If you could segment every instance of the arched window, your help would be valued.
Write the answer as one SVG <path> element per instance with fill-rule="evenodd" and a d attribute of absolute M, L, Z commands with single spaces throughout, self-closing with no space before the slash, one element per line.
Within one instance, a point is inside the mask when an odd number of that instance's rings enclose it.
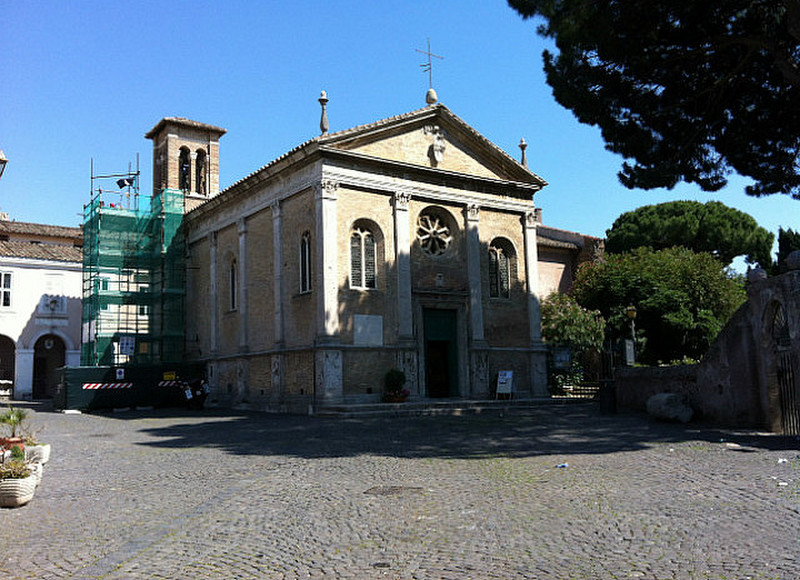
<path fill-rule="evenodd" d="M 189 149 L 181 146 L 179 156 L 179 165 L 178 169 L 179 173 L 179 189 L 185 191 L 189 190 L 191 181 L 190 178 L 191 166 Z"/>
<path fill-rule="evenodd" d="M 232 259 L 229 268 L 229 308 L 231 311 L 236 310 L 238 302 L 237 299 L 237 292 L 238 272 L 236 259 Z"/>
<path fill-rule="evenodd" d="M 196 152 L 195 173 L 195 192 L 200 195 L 207 195 L 206 182 L 206 161 L 207 157 L 205 151 L 199 148 Z"/>
<path fill-rule="evenodd" d="M 310 292 L 312 288 L 311 280 L 312 276 L 311 271 L 311 237 L 309 232 L 304 232 L 301 237 L 300 244 L 299 266 L 300 274 L 300 292 L 305 293 Z"/>
<path fill-rule="evenodd" d="M 374 236 L 370 230 L 359 226 L 353 228 L 351 235 L 351 273 L 350 277 L 351 287 L 356 288 L 376 288 L 376 244 Z"/>
<path fill-rule="evenodd" d="M 507 240 L 501 238 L 497 238 L 490 243 L 489 252 L 489 293 L 490 297 L 499 298 L 510 298 L 511 292 L 511 285 L 516 276 L 516 256 L 512 244 Z"/>

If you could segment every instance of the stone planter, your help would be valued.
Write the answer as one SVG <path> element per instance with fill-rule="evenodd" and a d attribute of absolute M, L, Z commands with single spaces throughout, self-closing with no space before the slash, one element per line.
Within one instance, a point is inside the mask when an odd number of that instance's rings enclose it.
<path fill-rule="evenodd" d="M 46 464 L 49 461 L 51 449 L 51 444 L 37 444 L 35 445 L 30 445 L 25 448 L 25 457 L 27 462 L 38 462 L 42 464 Z"/>
<path fill-rule="evenodd" d="M 37 483 L 36 475 L 33 474 L 26 478 L 16 479 L 6 479 L 0 480 L 0 507 L 18 507 L 27 503 L 33 498 Z"/>
<path fill-rule="evenodd" d="M 42 463 L 38 462 L 29 462 L 28 466 L 31 471 L 31 473 L 36 479 L 36 487 L 41 483 L 43 472 L 43 467 Z"/>

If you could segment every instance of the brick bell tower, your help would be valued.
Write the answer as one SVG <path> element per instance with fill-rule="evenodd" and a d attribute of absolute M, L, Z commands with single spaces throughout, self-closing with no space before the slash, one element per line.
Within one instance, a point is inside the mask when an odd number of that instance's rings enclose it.
<path fill-rule="evenodd" d="M 157 194 L 166 189 L 182 192 L 184 197 L 184 211 L 187 212 L 215 196 L 219 193 L 219 138 L 227 132 L 223 128 L 177 117 L 162 118 L 144 137 L 153 140 L 153 194 Z"/>

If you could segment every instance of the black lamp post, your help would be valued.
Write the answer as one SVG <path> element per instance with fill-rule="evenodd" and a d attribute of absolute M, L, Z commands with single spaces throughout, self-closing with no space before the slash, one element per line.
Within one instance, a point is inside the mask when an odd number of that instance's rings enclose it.
<path fill-rule="evenodd" d="M 634 353 L 635 351 L 636 334 L 635 327 L 635 319 L 637 315 L 637 311 L 636 306 L 630 305 L 626 308 L 625 312 L 630 321 L 631 337 L 633 343 Z"/>
<path fill-rule="evenodd" d="M 1 178 L 5 168 L 8 161 L 8 160 L 5 156 L 2 150 L 0 150 L 0 176 Z"/>

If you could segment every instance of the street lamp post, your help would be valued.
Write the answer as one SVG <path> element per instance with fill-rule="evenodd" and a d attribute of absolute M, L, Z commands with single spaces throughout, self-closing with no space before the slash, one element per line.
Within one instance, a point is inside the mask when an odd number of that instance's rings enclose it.
<path fill-rule="evenodd" d="M 636 306 L 630 305 L 626 308 L 625 312 L 630 321 L 631 337 L 631 359 L 635 360 L 635 348 L 636 338 L 635 323 L 635 319 L 637 315 L 637 311 Z"/>

